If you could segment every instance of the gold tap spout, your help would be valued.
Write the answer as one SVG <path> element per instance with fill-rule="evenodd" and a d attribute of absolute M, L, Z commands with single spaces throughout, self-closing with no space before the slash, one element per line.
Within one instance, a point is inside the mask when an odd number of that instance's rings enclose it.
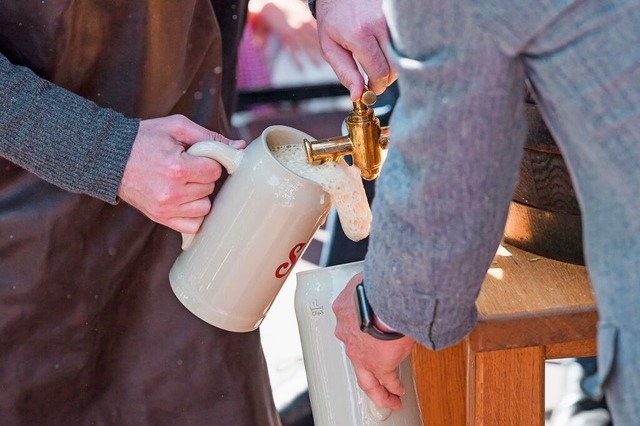
<path fill-rule="evenodd" d="M 353 109 L 345 119 L 348 135 L 334 137 L 315 141 L 303 140 L 309 164 L 317 164 L 329 161 L 336 161 L 345 155 L 352 155 L 353 164 L 360 169 L 362 177 L 367 180 L 373 180 L 378 176 L 383 160 L 382 152 L 387 149 L 388 139 L 388 127 L 382 127 L 371 106 L 376 102 L 376 93 L 366 90 L 360 100 L 353 103 Z"/>

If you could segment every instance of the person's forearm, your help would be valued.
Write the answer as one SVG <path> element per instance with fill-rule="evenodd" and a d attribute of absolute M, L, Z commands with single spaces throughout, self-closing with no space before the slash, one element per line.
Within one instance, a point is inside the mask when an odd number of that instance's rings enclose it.
<path fill-rule="evenodd" d="M 376 184 L 372 228 L 365 265 L 365 287 L 373 310 L 391 327 L 420 341 L 423 345 L 438 349 L 455 343 L 473 328 L 477 316 L 475 301 L 500 242 L 513 192 L 517 181 L 525 133 L 524 106 L 524 77 L 522 63 L 505 54 L 494 41 L 482 35 L 464 7 L 454 2 L 443 4 L 441 13 L 434 14 L 426 7 L 416 10 L 407 3 L 387 1 L 388 26 L 393 42 L 390 46 L 390 56 L 398 72 L 399 98 L 390 121 L 389 148 L 386 160 Z"/>
<path fill-rule="evenodd" d="M 0 53 L 0 155 L 51 183 L 69 191 L 87 194 L 114 204 L 117 199 L 116 195 L 127 159 L 138 129 L 139 120 L 127 118 L 117 112 L 99 107 L 92 102 L 74 94 L 38 77 L 27 68 L 14 66 Z"/>

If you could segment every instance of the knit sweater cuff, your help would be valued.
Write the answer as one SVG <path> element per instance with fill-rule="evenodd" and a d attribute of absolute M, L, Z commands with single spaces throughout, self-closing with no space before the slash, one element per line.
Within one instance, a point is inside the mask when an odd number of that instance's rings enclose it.
<path fill-rule="evenodd" d="M 4 106 L 0 112 L 0 155 L 51 183 L 71 192 L 84 193 L 113 204 L 117 202 L 117 193 L 127 160 L 138 130 L 140 120 L 127 118 L 112 110 L 99 107 L 90 101 L 52 84 L 38 77 L 26 68 L 12 65 L 0 54 L 0 104 Z"/>

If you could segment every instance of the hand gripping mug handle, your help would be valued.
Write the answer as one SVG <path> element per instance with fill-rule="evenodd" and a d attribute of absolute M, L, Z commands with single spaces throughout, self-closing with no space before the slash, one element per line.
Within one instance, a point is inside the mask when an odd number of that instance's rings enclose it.
<path fill-rule="evenodd" d="M 233 174 L 239 166 L 244 154 L 244 151 L 235 149 L 221 142 L 215 141 L 202 141 L 194 144 L 187 150 L 187 153 L 191 155 L 210 158 L 218 162 L 226 169 L 229 174 Z M 182 233 L 182 250 L 186 250 L 191 244 L 196 234 L 190 234 Z"/>

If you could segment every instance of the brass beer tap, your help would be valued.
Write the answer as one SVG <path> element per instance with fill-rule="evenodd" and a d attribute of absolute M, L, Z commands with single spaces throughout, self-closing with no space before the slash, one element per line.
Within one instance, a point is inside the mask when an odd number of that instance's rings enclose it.
<path fill-rule="evenodd" d="M 375 115 L 372 106 L 376 101 L 376 96 L 374 92 L 366 90 L 359 101 L 353 102 L 353 109 L 345 119 L 348 135 L 312 141 L 305 139 L 304 144 L 308 162 L 312 164 L 319 164 L 329 161 L 336 161 L 345 155 L 352 155 L 353 164 L 360 169 L 362 177 L 367 180 L 373 180 L 378 176 L 383 161 L 382 154 L 388 144 L 388 126 L 381 127 L 379 120 Z"/>

